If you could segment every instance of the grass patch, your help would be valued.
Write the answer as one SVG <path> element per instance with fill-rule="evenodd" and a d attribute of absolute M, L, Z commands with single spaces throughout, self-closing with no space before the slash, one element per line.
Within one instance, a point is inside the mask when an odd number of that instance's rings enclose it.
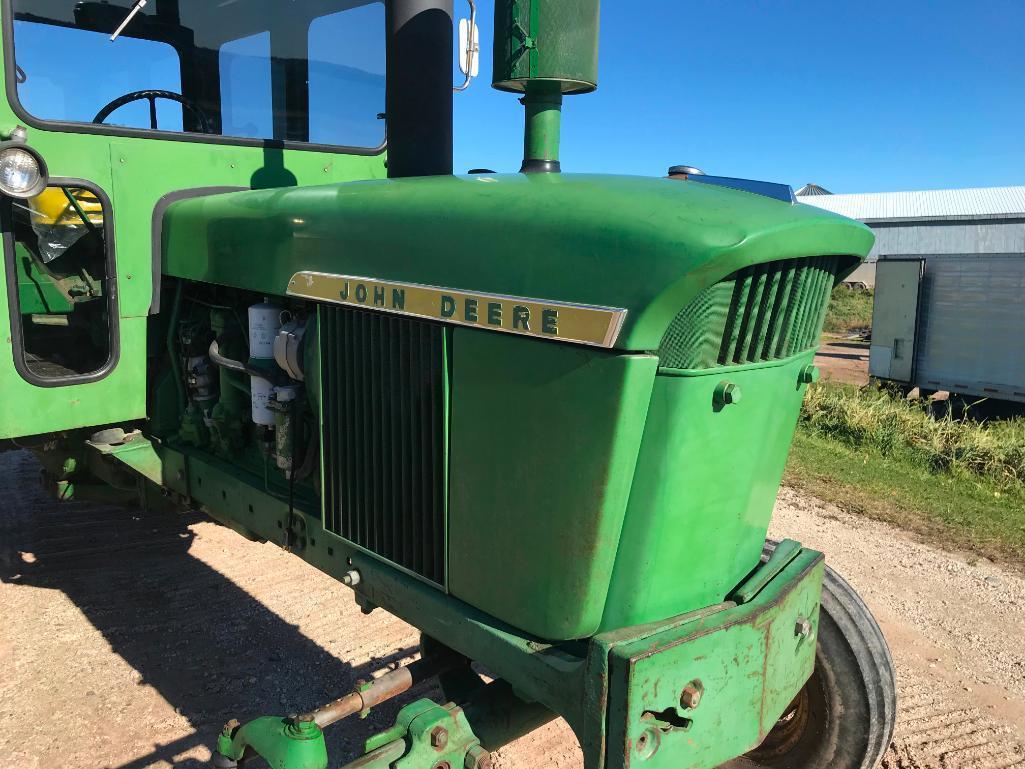
<path fill-rule="evenodd" d="M 800 424 L 806 433 L 834 439 L 852 448 L 872 448 L 882 456 L 897 459 L 931 473 L 942 473 L 957 477 L 983 478 L 1004 487 L 1025 488 L 1025 419 L 1019 418 L 981 422 L 970 419 L 956 420 L 949 414 L 935 417 L 932 404 L 895 397 L 882 390 L 825 382 L 809 388 L 803 403 Z"/>
<path fill-rule="evenodd" d="M 934 474 L 896 459 L 884 457 L 873 449 L 856 450 L 831 439 L 808 434 L 802 430 L 797 433 L 785 473 L 784 482 L 848 511 L 919 533 L 946 548 L 973 551 L 994 560 L 1007 560 L 1025 566 L 1025 494 L 1004 488 L 983 479 L 969 480 Z"/>
<path fill-rule="evenodd" d="M 867 291 L 853 288 L 840 284 L 835 287 L 832 292 L 823 328 L 826 333 L 837 334 L 847 334 L 871 328 L 874 293 L 871 289 Z"/>
<path fill-rule="evenodd" d="M 932 415 L 929 405 L 894 397 L 882 391 L 823 382 L 808 389 L 785 481 L 846 509 L 931 536 L 943 544 L 1025 564 L 1025 418 L 983 422 Z"/>

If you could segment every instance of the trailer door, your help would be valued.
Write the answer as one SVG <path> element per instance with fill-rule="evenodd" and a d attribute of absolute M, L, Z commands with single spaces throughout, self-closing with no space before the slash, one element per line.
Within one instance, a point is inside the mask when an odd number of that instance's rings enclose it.
<path fill-rule="evenodd" d="M 879 260 L 876 267 L 876 279 L 872 326 L 872 341 L 870 349 L 869 374 L 874 377 L 908 383 L 912 382 L 920 285 L 924 267 L 924 259 Z"/>

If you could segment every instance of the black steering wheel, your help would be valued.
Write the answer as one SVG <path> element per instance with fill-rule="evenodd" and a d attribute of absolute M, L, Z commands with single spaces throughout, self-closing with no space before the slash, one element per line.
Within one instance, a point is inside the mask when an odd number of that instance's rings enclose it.
<path fill-rule="evenodd" d="M 156 106 L 156 99 L 164 99 L 177 102 L 190 111 L 197 121 L 202 133 L 212 133 L 210 118 L 196 103 L 175 92 L 163 90 L 140 90 L 127 93 L 111 101 L 101 108 L 91 122 L 98 124 L 103 123 L 114 111 L 127 104 L 136 101 L 145 100 L 149 101 L 150 127 L 154 130 L 158 130 Z"/>

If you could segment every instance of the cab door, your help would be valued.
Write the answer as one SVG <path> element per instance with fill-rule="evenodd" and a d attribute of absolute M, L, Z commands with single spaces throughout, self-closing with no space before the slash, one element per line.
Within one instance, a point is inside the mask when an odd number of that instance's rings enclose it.
<path fill-rule="evenodd" d="M 0 438 L 34 435 L 137 418 L 144 413 L 143 403 L 134 404 L 126 391 L 143 383 L 132 384 L 133 371 L 119 371 L 123 337 L 119 308 L 117 264 L 114 246 L 114 221 L 110 200 L 104 189 L 90 180 L 54 177 L 41 192 L 26 199 L 0 197 L 5 286 L 0 301 L 0 329 L 8 349 L 0 366 L 0 385 L 5 395 L 0 401 Z M 135 341 L 140 355 L 145 354 L 141 332 Z"/>

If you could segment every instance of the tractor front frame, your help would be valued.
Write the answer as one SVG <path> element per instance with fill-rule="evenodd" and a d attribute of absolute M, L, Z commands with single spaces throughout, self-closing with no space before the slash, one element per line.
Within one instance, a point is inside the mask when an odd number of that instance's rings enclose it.
<path fill-rule="evenodd" d="M 555 717 L 563 716 L 578 737 L 587 769 L 627 769 L 631 767 L 710 769 L 759 745 L 798 694 L 814 670 L 819 604 L 824 568 L 823 555 L 787 540 L 723 603 L 663 621 L 604 633 L 585 641 L 550 644 L 531 637 L 367 556 L 352 556 L 355 597 L 366 612 L 381 607 L 424 630 L 426 659 L 448 657 L 448 663 L 436 665 L 448 703 L 419 700 L 402 709 L 393 728 L 366 741 L 366 753 L 349 766 L 486 769 L 491 752 Z M 228 724 L 220 738 L 217 758 L 224 767 L 254 750 L 282 769 L 321 769 L 322 729 L 323 709 L 304 716 L 259 719 L 246 725 Z M 370 691 L 376 687 L 398 693 L 388 674 L 362 689 L 366 703 L 382 700 Z M 500 680 L 485 683 L 467 666 L 472 659 Z"/>

